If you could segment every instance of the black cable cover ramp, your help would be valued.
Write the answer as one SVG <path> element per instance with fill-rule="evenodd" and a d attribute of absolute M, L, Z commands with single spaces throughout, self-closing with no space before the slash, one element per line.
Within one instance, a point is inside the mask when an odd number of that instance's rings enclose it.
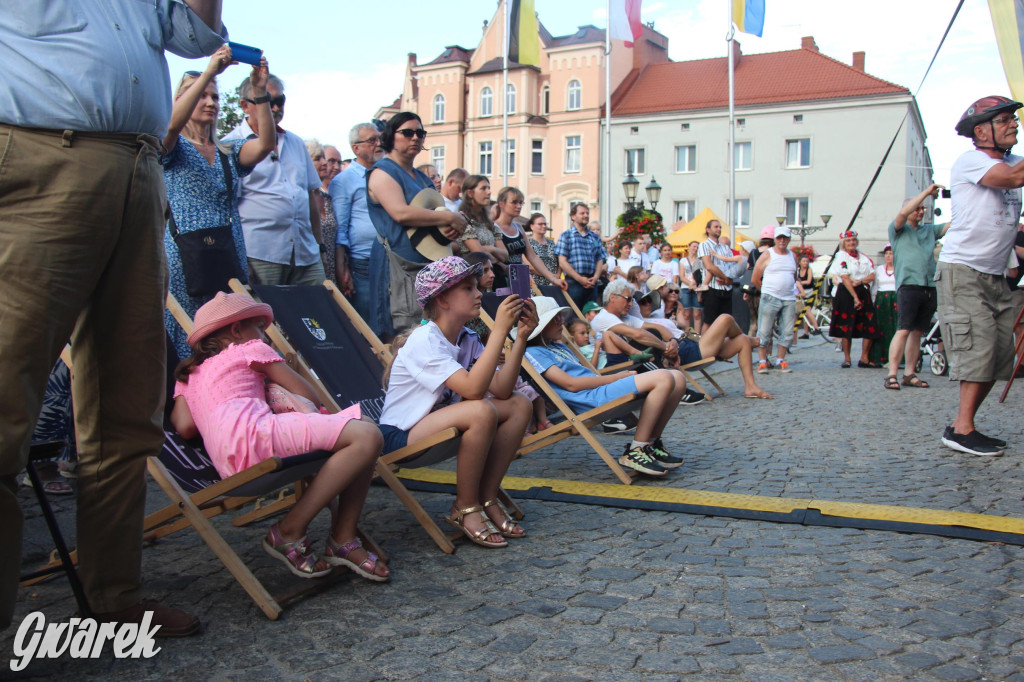
<path fill-rule="evenodd" d="M 619 508 L 671 512 L 812 526 L 841 527 L 933 535 L 986 542 L 996 542 L 1024 546 L 1024 518 L 908 507 L 820 500 L 808 498 L 783 498 L 674 488 L 635 486 L 541 478 L 506 477 L 502 483 L 504 489 L 514 498 L 594 505 Z M 408 488 L 425 492 L 454 493 L 455 472 L 424 468 L 397 472 Z"/>

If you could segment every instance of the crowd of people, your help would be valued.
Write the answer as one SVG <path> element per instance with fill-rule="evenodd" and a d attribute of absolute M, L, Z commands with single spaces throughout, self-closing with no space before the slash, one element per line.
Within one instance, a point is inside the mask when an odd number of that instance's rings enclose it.
<path fill-rule="evenodd" d="M 0 625 L 9 626 L 16 601 L 23 520 L 16 492 L 54 361 L 70 338 L 78 447 L 78 563 L 86 598 L 97 620 L 160 625 L 158 636 L 188 636 L 200 630 L 194 615 L 141 598 L 141 554 L 146 458 L 157 454 L 164 439 L 166 336 L 180 356 L 169 420 L 183 436 L 201 435 L 223 477 L 261 460 L 321 448 L 334 452 L 302 498 L 263 540 L 264 549 L 297 576 L 315 578 L 339 564 L 375 582 L 390 578 L 386 564 L 361 546 L 354 532 L 377 456 L 447 427 L 459 428 L 456 495 L 447 520 L 478 545 L 496 549 L 527 534 L 497 500 L 498 488 L 526 432 L 546 428 L 546 411 L 519 378 L 523 361 L 530 362 L 568 403 L 583 411 L 626 394 L 646 394 L 620 464 L 650 476 L 663 476 L 683 462 L 666 448 L 662 432 L 677 406 L 701 402 L 677 369 L 714 358 L 737 358 L 747 398 L 772 398 L 755 380 L 770 364 L 786 372 L 798 298 L 814 277 L 792 254 L 785 226 L 732 250 L 715 219 L 679 259 L 649 238 L 603 241 L 585 203 L 570 207 L 571 225 L 553 242 L 544 215 L 522 216 L 523 192 L 501 187 L 492 203 L 488 178 L 455 169 L 442 178 L 435 167 L 414 165 L 428 134 L 412 111 L 352 126 L 348 141 L 354 160 L 346 167 L 340 150 L 284 129 L 285 87 L 262 58 L 239 85 L 243 122 L 221 140 L 215 135 L 220 93 L 215 79 L 234 63 L 216 0 L 150 4 L 113 0 L 102 6 L 56 0 L 44 8 L 26 5 L 13 23 L 0 17 L 0 53 L 17 78 L 0 77 L 0 128 L 5 186 L 0 205 L 0 366 L 8 379 L 0 393 L 0 542 Z M 937 186 L 910 201 L 890 228 L 893 260 L 877 305 L 898 303 L 885 388 L 927 387 L 911 370 L 915 340 L 937 305 L 960 393 L 960 411 L 941 437 L 947 446 L 977 455 L 1001 455 L 1007 444 L 976 431 L 973 418 L 996 380 L 1008 378 L 1013 359 L 1013 316 L 1021 301 L 1005 283 L 1021 207 L 1024 166 L 1013 154 L 1020 103 L 994 96 L 974 103 L 956 128 L 976 146 L 953 167 L 953 225 L 920 225 L 920 204 Z M 333 415 L 318 410 L 316 392 L 262 342 L 274 311 L 244 294 L 223 293 L 228 277 L 261 284 L 336 284 L 378 335 L 396 338 L 380 424 L 368 423 L 357 406 Z M 885 332 L 867 288 L 879 274 L 848 231 L 838 261 L 832 335 L 844 339 L 844 363 L 850 365 L 850 338 L 864 338 L 861 363 L 872 366 L 871 344 Z M 565 320 L 567 306 L 550 297 L 504 297 L 490 330 L 472 331 L 485 288 L 506 286 L 517 264 L 527 265 L 537 284 L 558 286 L 580 309 L 583 319 Z M 602 375 L 570 351 L 563 325 L 598 364 L 652 358 L 649 371 Z M 204 69 L 184 74 L 170 98 L 165 50 L 191 58 L 211 56 Z M 745 334 L 732 316 L 733 288 L 750 285 L 743 292 L 756 320 L 757 336 Z M 326 507 L 333 520 L 321 553 L 305 535 L 311 518 Z M 163 313 L 168 287 L 196 323 L 188 334 Z M 928 259 L 929 248 L 945 229 L 945 246 L 936 263 Z M 899 355 L 910 372 L 896 382 Z"/>

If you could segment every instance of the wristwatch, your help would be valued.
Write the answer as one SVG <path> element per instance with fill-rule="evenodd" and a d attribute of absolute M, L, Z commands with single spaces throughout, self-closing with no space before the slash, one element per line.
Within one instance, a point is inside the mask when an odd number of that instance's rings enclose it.
<path fill-rule="evenodd" d="M 256 104 L 260 104 L 269 102 L 271 98 L 268 92 L 264 94 L 264 95 L 252 98 L 251 101 Z"/>

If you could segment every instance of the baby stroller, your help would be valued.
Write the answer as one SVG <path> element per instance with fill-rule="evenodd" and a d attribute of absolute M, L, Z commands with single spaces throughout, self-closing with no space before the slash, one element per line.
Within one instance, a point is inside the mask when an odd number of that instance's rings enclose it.
<path fill-rule="evenodd" d="M 916 363 L 914 373 L 919 373 L 922 369 L 925 354 L 930 356 L 930 370 L 933 375 L 940 376 L 946 375 L 948 371 L 948 364 L 939 327 L 939 320 L 936 316 L 929 332 L 921 336 L 921 353 Z"/>

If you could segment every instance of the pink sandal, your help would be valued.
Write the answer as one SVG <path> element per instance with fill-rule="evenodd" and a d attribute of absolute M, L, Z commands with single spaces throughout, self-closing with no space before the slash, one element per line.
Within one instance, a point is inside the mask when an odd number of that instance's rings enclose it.
<path fill-rule="evenodd" d="M 338 546 L 329 536 L 325 548 L 324 560 L 333 566 L 344 566 L 367 580 L 382 582 L 390 580 L 390 575 L 380 575 L 375 572 L 379 558 L 374 553 L 367 551 L 367 558 L 358 564 L 347 558 L 352 552 L 362 547 L 359 537 Z"/>
<path fill-rule="evenodd" d="M 268 555 L 284 563 L 295 576 L 308 579 L 322 577 L 329 574 L 333 568 L 317 571 L 315 567 L 319 560 L 315 553 L 308 547 L 308 536 L 304 536 L 296 541 L 289 542 L 284 540 L 279 531 L 278 524 L 274 524 L 262 542 L 262 546 Z"/>

